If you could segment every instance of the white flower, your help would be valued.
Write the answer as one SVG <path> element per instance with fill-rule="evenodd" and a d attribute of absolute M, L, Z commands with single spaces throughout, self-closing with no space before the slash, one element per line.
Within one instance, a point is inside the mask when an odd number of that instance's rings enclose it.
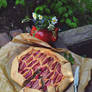
<path fill-rule="evenodd" d="M 34 19 L 35 21 L 37 18 L 36 12 L 35 14 L 33 11 L 32 16 Z"/>
<path fill-rule="evenodd" d="M 39 20 L 42 20 L 43 18 L 43 16 L 39 15 L 38 14 Z"/>
<path fill-rule="evenodd" d="M 57 23 L 58 19 L 55 17 L 53 17 L 52 20 L 52 24 L 56 25 L 55 24 Z"/>

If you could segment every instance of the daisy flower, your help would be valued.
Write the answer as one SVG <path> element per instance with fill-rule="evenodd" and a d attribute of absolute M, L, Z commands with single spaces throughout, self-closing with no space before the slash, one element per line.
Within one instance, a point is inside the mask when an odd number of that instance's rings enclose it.
<path fill-rule="evenodd" d="M 57 23 L 58 19 L 55 17 L 53 17 L 52 20 L 52 24 L 56 25 L 55 24 Z"/>
<path fill-rule="evenodd" d="M 33 11 L 32 16 L 34 19 L 35 21 L 37 18 L 36 12 L 35 14 Z"/>
<path fill-rule="evenodd" d="M 38 14 L 39 20 L 42 20 L 43 18 L 43 16 L 39 15 Z"/>

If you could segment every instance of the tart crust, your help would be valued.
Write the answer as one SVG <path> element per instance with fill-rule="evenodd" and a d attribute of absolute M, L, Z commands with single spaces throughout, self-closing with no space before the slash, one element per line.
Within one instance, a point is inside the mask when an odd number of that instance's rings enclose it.
<path fill-rule="evenodd" d="M 39 90 L 38 90 L 25 87 L 19 92 L 43 92 Z M 47 92 L 56 92 L 54 87 L 50 86 L 47 87 Z"/>
<path fill-rule="evenodd" d="M 24 81 L 26 80 L 23 76 L 23 75 L 18 72 L 19 62 L 19 60 L 22 56 L 26 54 L 33 49 L 38 50 L 39 50 L 44 53 L 48 53 L 48 55 L 53 56 L 58 59 L 60 64 L 61 64 L 61 69 L 63 76 L 63 78 L 60 82 L 56 87 L 56 91 L 57 90 L 60 92 L 61 92 L 65 89 L 66 89 L 67 86 L 72 82 L 73 82 L 73 76 L 72 72 L 71 65 L 64 57 L 57 53 L 49 49 L 36 47 L 31 46 L 31 47 L 26 50 L 19 55 L 17 56 L 16 57 L 12 63 L 11 72 L 11 78 L 21 86 L 23 86 Z M 19 92 L 43 92 L 39 90 L 26 87 L 25 87 Z M 55 92 L 56 92 L 54 88 L 55 87 L 49 87 L 48 85 L 47 89 L 48 88 L 48 92 L 50 91 L 49 90 L 54 90 L 49 92 Z"/>

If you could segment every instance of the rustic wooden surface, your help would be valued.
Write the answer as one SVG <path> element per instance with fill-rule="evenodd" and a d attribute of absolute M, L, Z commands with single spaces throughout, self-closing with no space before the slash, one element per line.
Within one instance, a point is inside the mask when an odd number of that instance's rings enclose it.
<path fill-rule="evenodd" d="M 59 37 L 63 39 L 64 43 L 68 46 L 69 46 L 83 42 L 83 41 L 92 40 L 92 25 L 87 25 L 85 26 L 84 26 L 73 29 L 68 30 L 64 32 L 59 33 Z"/>

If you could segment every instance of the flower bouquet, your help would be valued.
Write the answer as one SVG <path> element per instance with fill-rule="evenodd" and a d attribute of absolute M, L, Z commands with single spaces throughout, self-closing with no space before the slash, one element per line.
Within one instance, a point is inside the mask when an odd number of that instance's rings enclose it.
<path fill-rule="evenodd" d="M 32 19 L 34 26 L 33 24 L 32 28 L 30 32 L 30 35 L 35 37 L 39 39 L 49 43 L 52 42 L 56 41 L 57 39 L 58 27 L 57 29 L 56 25 L 58 21 L 58 20 L 55 15 L 54 17 L 52 16 L 43 16 L 39 14 L 37 14 L 33 12 L 32 15 L 33 19 Z"/>

